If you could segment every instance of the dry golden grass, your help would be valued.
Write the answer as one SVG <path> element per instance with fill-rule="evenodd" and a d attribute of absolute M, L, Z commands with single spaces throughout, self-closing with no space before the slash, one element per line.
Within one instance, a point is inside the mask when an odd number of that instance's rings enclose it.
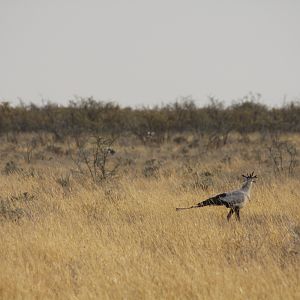
<path fill-rule="evenodd" d="M 213 183 L 207 190 L 196 189 L 190 182 L 190 175 L 183 172 L 180 160 L 169 160 L 158 177 L 147 178 L 134 171 L 121 172 L 119 178 L 101 185 L 96 185 L 75 177 L 71 177 L 70 190 L 66 191 L 55 180 L 69 168 L 72 162 L 36 161 L 32 163 L 38 175 L 18 174 L 0 175 L 1 200 L 10 201 L 11 212 L 22 211 L 21 216 L 11 214 L 1 218 L 0 225 L 1 242 L 0 247 L 1 270 L 0 275 L 0 298 L 5 299 L 294 299 L 300 298 L 300 192 L 299 177 L 273 176 L 270 168 L 256 164 L 255 160 L 242 159 L 243 148 L 234 153 L 230 164 L 220 162 L 221 153 L 237 151 L 233 145 L 220 151 L 204 154 L 198 160 L 194 159 L 189 163 L 199 170 L 214 170 Z M 180 212 L 175 212 L 175 207 L 193 204 L 212 194 L 240 186 L 239 172 L 251 171 L 254 167 L 260 176 L 252 191 L 252 200 L 241 212 L 241 224 L 233 218 L 229 224 L 226 219 L 227 209 L 220 207 L 209 207 Z M 139 157 L 166 155 L 171 146 L 167 144 L 157 152 L 139 147 Z M 35 197 L 27 199 L 24 192 Z M 9 200 L 14 195 L 17 199 Z M 24 164 L 23 169 L 30 168 Z"/>

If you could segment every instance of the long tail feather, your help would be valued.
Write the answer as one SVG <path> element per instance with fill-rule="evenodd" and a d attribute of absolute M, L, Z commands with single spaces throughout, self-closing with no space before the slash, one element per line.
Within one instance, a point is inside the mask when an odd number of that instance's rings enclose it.
<path fill-rule="evenodd" d="M 206 206 L 212 206 L 210 205 L 218 206 L 223 205 L 227 206 L 229 204 L 225 201 L 221 199 L 227 195 L 224 193 L 223 193 L 210 198 L 201 202 L 196 205 L 190 207 L 176 208 L 176 211 L 185 210 L 194 208 L 198 208 Z"/>
<path fill-rule="evenodd" d="M 194 206 L 188 207 L 179 208 L 176 208 L 176 211 L 185 210 L 195 208 L 201 207 L 198 205 Z"/>

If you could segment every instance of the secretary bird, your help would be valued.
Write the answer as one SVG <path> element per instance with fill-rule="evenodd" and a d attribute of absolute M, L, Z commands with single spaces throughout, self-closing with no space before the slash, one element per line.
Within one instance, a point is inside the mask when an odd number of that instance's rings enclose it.
<path fill-rule="evenodd" d="M 257 177 L 253 172 L 246 175 L 242 175 L 243 178 L 245 178 L 245 181 L 240 189 L 233 191 L 220 194 L 207 199 L 207 200 L 201 202 L 194 206 L 182 208 L 176 208 L 176 211 L 184 210 L 187 209 L 198 208 L 206 206 L 212 206 L 210 205 L 218 206 L 223 205 L 230 209 L 230 210 L 227 216 L 227 220 L 229 221 L 233 214 L 236 213 L 236 217 L 240 222 L 240 209 L 244 207 L 250 199 L 250 192 L 252 184 Z"/>

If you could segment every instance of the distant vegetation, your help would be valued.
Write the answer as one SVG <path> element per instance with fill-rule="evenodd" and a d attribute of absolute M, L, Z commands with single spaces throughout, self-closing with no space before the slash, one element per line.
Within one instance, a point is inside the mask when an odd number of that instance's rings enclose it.
<path fill-rule="evenodd" d="M 212 134 L 217 133 L 222 135 L 225 142 L 228 133 L 234 131 L 243 134 L 255 132 L 300 132 L 300 102 L 290 103 L 278 108 L 271 108 L 259 102 L 259 97 L 251 94 L 226 108 L 223 103 L 211 98 L 209 105 L 198 107 L 192 99 L 186 98 L 171 104 L 149 108 L 122 108 L 114 103 L 97 101 L 92 98 L 81 98 L 76 101 L 70 101 L 68 106 L 61 106 L 57 104 L 49 103 L 42 106 L 20 104 L 14 108 L 7 102 L 1 102 L 0 107 L 0 134 L 10 133 L 31 132 L 42 131 L 52 133 L 59 139 L 65 136 L 77 136 L 83 132 L 116 135 L 127 133 L 131 133 L 143 140 L 149 135 L 153 134 L 157 140 L 168 139 L 172 133 L 189 132 L 197 134 Z"/>

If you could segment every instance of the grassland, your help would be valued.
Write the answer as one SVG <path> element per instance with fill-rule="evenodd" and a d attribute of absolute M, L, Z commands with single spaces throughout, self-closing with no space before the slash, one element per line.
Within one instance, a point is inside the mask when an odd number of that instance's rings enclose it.
<path fill-rule="evenodd" d="M 272 143 L 271 138 L 262 139 L 257 134 L 241 140 L 239 136 L 230 136 L 228 144 L 217 149 L 205 147 L 205 138 L 194 144 L 190 135 L 185 142 L 143 145 L 128 138 L 121 139 L 113 146 L 117 153 L 109 160 L 121 160 L 116 176 L 95 184 L 88 175 L 78 171 L 69 154 L 74 147 L 66 142 L 55 142 L 48 136 L 41 136 L 28 161 L 28 141 L 32 136 L 20 135 L 13 144 L 3 137 L 1 142 L 0 209 L 0 258 L 1 262 L 0 283 L 0 298 L 5 299 L 300 299 L 300 174 L 299 165 L 295 165 L 292 174 L 288 173 L 289 157 L 284 153 L 282 167 L 277 173 L 268 148 Z M 229 224 L 226 219 L 227 209 L 220 207 L 209 207 L 176 213 L 175 207 L 194 204 L 210 195 L 239 187 L 242 179 L 240 174 L 256 170 L 259 178 L 252 191 L 252 200 L 241 212 L 241 224 L 233 218 Z M 299 150 L 300 140 L 298 135 L 286 136 L 279 139 L 293 143 Z"/>

